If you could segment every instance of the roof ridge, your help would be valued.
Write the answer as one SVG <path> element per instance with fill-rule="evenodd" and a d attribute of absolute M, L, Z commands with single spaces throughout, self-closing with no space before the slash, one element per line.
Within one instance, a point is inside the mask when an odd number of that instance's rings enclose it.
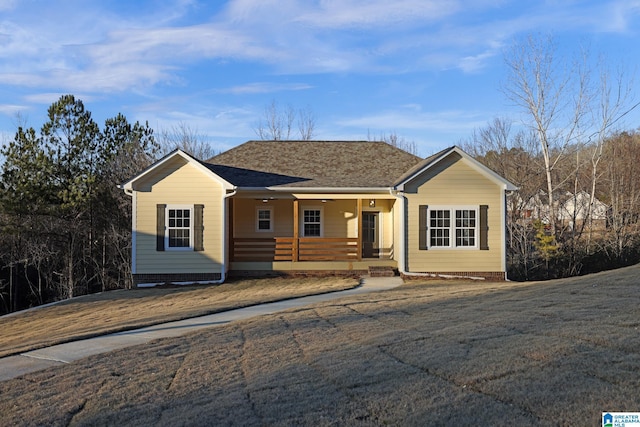
<path fill-rule="evenodd" d="M 272 177 L 281 176 L 298 179 L 300 185 L 311 187 L 358 187 L 369 188 L 388 187 L 392 185 L 395 178 L 423 159 L 384 141 L 355 141 L 343 140 L 325 141 L 311 140 L 297 141 L 293 140 L 279 141 L 251 140 L 206 160 L 206 164 L 225 166 L 236 169 L 223 169 L 227 174 L 225 179 L 242 186 L 262 187 L 267 179 L 267 174 Z M 278 184 L 293 186 L 292 178 L 287 184 Z"/>

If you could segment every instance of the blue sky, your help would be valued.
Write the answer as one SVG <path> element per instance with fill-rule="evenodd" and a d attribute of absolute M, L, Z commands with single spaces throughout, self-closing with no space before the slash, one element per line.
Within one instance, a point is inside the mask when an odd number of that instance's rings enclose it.
<path fill-rule="evenodd" d="M 37 130 L 46 120 L 46 107 L 68 92 L 83 100 L 99 124 L 121 112 L 131 121 L 147 121 L 157 132 L 183 124 L 207 138 L 216 149 L 224 150 L 256 137 L 255 129 L 267 105 L 274 101 L 279 105 L 311 109 L 316 120 L 315 139 L 366 139 L 370 136 L 393 133 L 417 145 L 419 155 L 426 156 L 469 137 L 474 128 L 482 127 L 496 116 L 520 117 L 499 88 L 504 79 L 504 52 L 514 40 L 532 33 L 553 33 L 563 53 L 587 42 L 593 55 L 605 54 L 611 63 L 623 64 L 631 75 L 637 73 L 640 59 L 640 0 L 545 1 L 495 0 L 235 0 L 228 1 L 146 0 L 0 0 L 0 137 L 5 141 L 14 135 L 18 113 Z M 624 126 L 629 129 L 640 127 L 640 114 L 634 112 L 625 118 Z"/>

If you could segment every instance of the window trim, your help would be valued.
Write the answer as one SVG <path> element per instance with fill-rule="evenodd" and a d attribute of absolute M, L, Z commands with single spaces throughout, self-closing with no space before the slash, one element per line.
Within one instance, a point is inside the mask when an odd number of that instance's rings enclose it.
<path fill-rule="evenodd" d="M 164 247 L 164 251 L 194 251 L 194 205 L 183 205 L 177 204 L 171 205 L 167 204 L 165 208 L 165 224 Z M 170 210 L 189 210 L 189 247 L 178 247 L 170 246 L 170 237 L 169 239 L 170 229 L 186 229 L 186 227 L 169 227 L 169 214 Z"/>
<path fill-rule="evenodd" d="M 480 223 L 480 205 L 429 205 L 427 209 L 427 216 L 426 239 L 427 249 L 436 250 L 480 250 L 481 230 Z M 449 217 L 450 223 L 448 228 L 449 232 L 449 245 L 443 246 L 432 245 L 431 238 L 431 211 L 449 211 Z M 475 227 L 456 227 L 456 210 L 467 211 L 471 211 L 475 212 Z M 474 245 L 466 246 L 457 246 L 457 229 L 474 229 Z"/>
<path fill-rule="evenodd" d="M 274 232 L 274 210 L 272 206 L 256 206 L 256 211 L 255 232 L 265 233 Z M 270 211 L 269 218 L 269 229 L 260 229 L 260 222 L 265 220 L 260 218 L 260 211 Z"/>
<path fill-rule="evenodd" d="M 324 235 L 324 211 L 323 206 L 301 206 L 300 225 L 301 237 L 317 237 L 322 238 Z M 316 224 L 315 222 L 311 223 L 307 223 L 305 220 L 305 211 L 310 211 L 312 210 L 316 210 L 320 212 L 320 219 L 319 223 L 320 227 L 320 236 L 307 236 L 305 232 L 305 224 Z"/>

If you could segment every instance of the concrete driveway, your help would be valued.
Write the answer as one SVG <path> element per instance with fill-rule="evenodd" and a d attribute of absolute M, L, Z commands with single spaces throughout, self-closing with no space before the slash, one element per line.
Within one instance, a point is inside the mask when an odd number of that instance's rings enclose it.
<path fill-rule="evenodd" d="M 0 381 L 8 380 L 29 373 L 55 366 L 69 363 L 90 356 L 149 342 L 158 338 L 177 337 L 198 330 L 223 325 L 234 321 L 277 312 L 316 303 L 369 292 L 380 291 L 394 288 L 402 284 L 402 279 L 398 277 L 364 277 L 361 285 L 356 288 L 349 290 L 316 295 L 257 305 L 184 320 L 154 325 L 149 327 L 85 339 L 57 345 L 23 353 L 18 355 L 0 358 Z"/>

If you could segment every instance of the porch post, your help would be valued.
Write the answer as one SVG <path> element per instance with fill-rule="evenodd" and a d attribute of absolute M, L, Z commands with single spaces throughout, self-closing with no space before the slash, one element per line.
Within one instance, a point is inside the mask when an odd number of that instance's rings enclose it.
<path fill-rule="evenodd" d="M 358 221 L 357 244 L 357 260 L 360 261 L 362 260 L 362 247 L 363 241 L 362 236 L 363 230 L 362 211 L 363 213 L 362 206 L 362 199 L 358 197 L 357 202 L 357 215 Z"/>
<path fill-rule="evenodd" d="M 296 263 L 299 259 L 299 203 L 298 199 L 294 199 L 293 204 L 293 238 L 292 257 L 292 261 Z"/>

